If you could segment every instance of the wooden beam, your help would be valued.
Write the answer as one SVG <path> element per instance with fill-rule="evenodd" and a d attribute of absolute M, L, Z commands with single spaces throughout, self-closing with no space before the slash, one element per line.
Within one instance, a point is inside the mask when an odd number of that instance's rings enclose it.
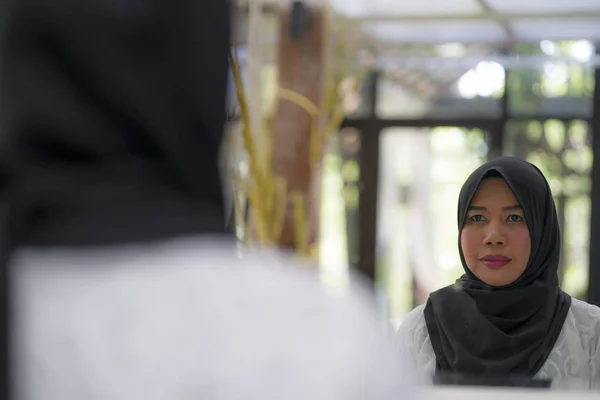
<path fill-rule="evenodd" d="M 310 233 L 308 239 L 309 245 L 316 242 L 318 227 L 318 194 L 315 188 L 316 171 L 310 166 L 311 152 L 311 134 L 313 126 L 313 119 L 309 113 L 298 105 L 285 99 L 278 99 L 274 121 L 274 131 L 272 163 L 275 174 L 285 179 L 287 186 L 287 210 L 280 245 L 291 248 L 295 246 L 296 240 L 292 194 L 299 193 L 304 197 L 308 215 L 312 215 L 311 221 L 306 225 Z M 279 88 L 292 91 L 305 97 L 321 109 L 324 77 L 325 10 L 314 6 L 308 9 L 308 16 L 305 32 L 300 32 L 297 38 L 292 38 L 292 17 L 290 8 L 283 8 L 280 12 L 280 23 L 278 52 Z"/>

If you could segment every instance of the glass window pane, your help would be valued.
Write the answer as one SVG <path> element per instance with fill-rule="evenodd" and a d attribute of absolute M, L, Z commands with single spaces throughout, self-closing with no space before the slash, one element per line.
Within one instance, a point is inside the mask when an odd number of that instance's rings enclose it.
<path fill-rule="evenodd" d="M 501 98 L 504 92 L 505 82 L 505 70 L 498 62 L 482 60 L 495 53 L 489 48 L 452 42 L 435 46 L 413 48 L 398 53 L 398 59 L 391 53 L 381 63 L 386 67 L 379 83 L 376 114 L 382 118 L 438 118 L 499 117 L 501 112 Z M 467 56 L 470 62 L 463 62 Z"/>
<path fill-rule="evenodd" d="M 451 127 L 441 127 L 432 129 L 414 128 L 390 128 L 381 132 L 378 219 L 376 284 L 380 294 L 385 298 L 391 318 L 398 320 L 415 305 L 425 302 L 430 292 L 451 283 L 463 273 L 458 253 L 456 216 L 459 191 L 467 176 L 486 159 L 487 147 L 484 133 L 480 130 Z"/>
<path fill-rule="evenodd" d="M 339 285 L 344 284 L 349 267 L 355 266 L 358 261 L 358 237 L 360 233 L 358 227 L 359 184 L 360 175 L 359 156 L 361 145 L 360 131 L 352 128 L 343 128 L 327 145 L 322 167 L 319 249 L 320 271 L 323 279 L 330 285 Z"/>
<path fill-rule="evenodd" d="M 581 118 L 586 118 L 592 115 L 592 97 L 594 86 L 593 65 L 588 63 L 594 53 L 594 46 L 587 41 L 577 41 L 555 42 L 546 40 L 539 43 L 519 44 L 516 50 L 517 54 L 529 56 L 539 56 L 539 65 L 510 69 L 507 84 L 509 114 L 513 116 L 543 116 Z"/>
<path fill-rule="evenodd" d="M 505 143 L 506 155 L 511 155 L 528 160 L 540 168 L 547 178 L 552 189 L 563 234 L 563 245 L 559 276 L 563 289 L 573 296 L 581 299 L 585 298 L 588 284 L 588 275 L 589 235 L 591 207 L 590 197 L 591 193 L 591 178 L 590 174 L 593 161 L 590 130 L 587 122 L 582 120 L 563 121 L 550 119 L 543 121 L 534 120 L 524 121 L 510 121 L 506 128 Z"/>
<path fill-rule="evenodd" d="M 491 20 L 482 19 L 478 20 L 461 19 L 448 21 L 425 21 L 421 20 L 413 21 L 379 21 L 363 22 L 361 25 L 365 33 L 377 40 L 400 44 L 427 43 L 439 43 L 440 39 L 458 42 L 468 42 L 475 38 L 482 42 L 498 42 L 506 39 L 506 34 L 500 25 Z"/>

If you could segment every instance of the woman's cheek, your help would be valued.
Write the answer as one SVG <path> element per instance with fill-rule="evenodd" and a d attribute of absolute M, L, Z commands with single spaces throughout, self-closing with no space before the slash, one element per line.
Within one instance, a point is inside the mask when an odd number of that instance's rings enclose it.
<path fill-rule="evenodd" d="M 521 252 L 525 252 L 529 254 L 531 247 L 531 241 L 529 231 L 527 227 L 516 229 L 511 232 L 511 245 L 519 247 Z"/>
<path fill-rule="evenodd" d="M 471 229 L 467 228 L 463 228 L 461 232 L 461 243 L 462 251 L 466 260 L 469 260 L 473 254 L 477 255 L 478 251 L 478 247 L 480 242 L 477 232 Z"/>

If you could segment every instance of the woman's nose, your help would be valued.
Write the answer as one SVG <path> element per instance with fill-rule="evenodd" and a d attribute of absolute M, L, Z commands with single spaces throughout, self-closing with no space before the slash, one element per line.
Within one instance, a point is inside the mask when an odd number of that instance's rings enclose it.
<path fill-rule="evenodd" d="M 484 241 L 486 245 L 502 245 L 506 243 L 506 238 L 502 227 L 495 223 L 492 223 L 487 226 L 485 237 L 484 235 Z"/>

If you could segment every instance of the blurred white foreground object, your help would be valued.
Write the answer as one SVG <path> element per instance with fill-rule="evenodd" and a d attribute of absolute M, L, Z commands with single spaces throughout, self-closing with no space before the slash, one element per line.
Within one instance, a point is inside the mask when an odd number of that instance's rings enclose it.
<path fill-rule="evenodd" d="M 408 399 L 412 392 L 406 388 L 410 380 L 397 363 L 398 357 L 384 332 L 376 309 L 363 289 L 355 281 L 348 293 L 330 297 L 321 289 L 315 269 L 298 268 L 296 260 L 273 254 L 253 255 L 238 259 L 233 244 L 204 239 L 187 239 L 155 245 L 122 246 L 95 250 L 22 250 L 11 263 L 15 279 L 17 388 L 23 400 L 94 400 L 278 399 L 328 400 L 343 399 Z"/>
<path fill-rule="evenodd" d="M 438 388 L 424 389 L 419 394 L 419 399 L 426 400 L 479 400 L 483 399 L 488 400 L 562 400 L 567 399 L 572 400 L 588 400 L 597 399 L 598 395 L 594 393 L 574 391 L 570 392 L 556 391 L 551 391 L 540 389 L 522 389 L 518 388 L 510 389 L 463 388 L 449 387 L 436 387 Z"/>

